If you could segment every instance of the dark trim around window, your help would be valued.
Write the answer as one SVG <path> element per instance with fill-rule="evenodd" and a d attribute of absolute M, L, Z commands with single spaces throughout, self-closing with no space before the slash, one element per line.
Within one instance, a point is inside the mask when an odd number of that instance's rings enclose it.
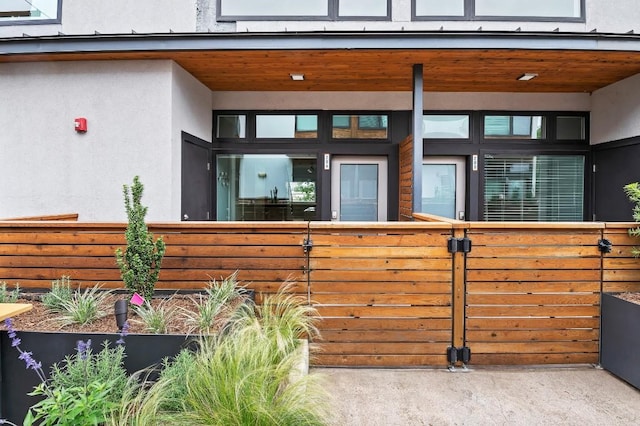
<path fill-rule="evenodd" d="M 481 144 L 502 144 L 506 143 L 516 145 L 520 144 L 563 145 L 583 145 L 588 146 L 590 138 L 589 129 L 589 112 L 577 112 L 571 111 L 567 112 L 557 111 L 500 111 L 502 110 L 493 111 L 485 110 L 480 112 L 477 120 L 477 124 L 479 140 Z M 503 138 L 486 138 L 484 129 L 485 121 L 485 116 L 493 116 L 491 115 L 512 116 L 541 116 L 544 120 L 544 126 L 543 133 L 544 137 L 535 139 L 519 138 L 515 137 L 511 138 L 507 137 Z M 556 122 L 558 117 L 578 117 L 584 119 L 584 139 L 561 139 L 557 138 L 557 124 Z"/>
<path fill-rule="evenodd" d="M 55 19 L 34 19 L 14 20 L 10 20 L 4 21 L 0 20 L 0 26 L 37 25 L 45 25 L 60 24 L 62 20 L 62 0 L 57 0 L 57 15 Z"/>
<path fill-rule="evenodd" d="M 586 22 L 585 9 L 585 4 L 586 0 L 581 0 L 581 17 L 552 17 L 530 16 L 516 16 L 512 17 L 506 16 L 475 16 L 475 0 L 464 0 L 464 16 L 416 16 L 416 0 L 411 0 L 411 11 L 412 21 L 503 21 L 526 22 L 571 22 L 582 23 Z"/>
<path fill-rule="evenodd" d="M 275 16 L 243 15 L 229 15 L 223 16 L 221 13 L 223 0 L 216 0 L 216 21 L 221 22 L 250 21 L 391 21 L 391 0 L 386 0 L 387 6 L 386 16 L 340 16 L 338 12 L 339 10 L 339 0 L 328 0 L 328 14 L 325 16 L 291 16 L 285 15 L 281 16 L 273 15 Z"/>

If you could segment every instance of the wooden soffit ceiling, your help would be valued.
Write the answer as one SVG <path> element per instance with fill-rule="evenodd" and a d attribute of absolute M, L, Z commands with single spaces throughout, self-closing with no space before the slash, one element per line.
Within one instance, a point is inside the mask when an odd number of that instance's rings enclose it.
<path fill-rule="evenodd" d="M 343 49 L 283 50 L 272 49 L 268 50 L 204 50 L 68 53 L 16 55 L 0 55 L 0 62 L 119 60 L 173 60 L 213 91 L 412 91 L 412 69 L 414 64 L 423 64 L 424 91 L 461 92 L 592 92 L 640 72 L 640 52 L 632 51 L 547 50 L 501 49 L 365 49 L 361 50 Z M 536 73 L 537 77 L 529 81 L 516 80 L 522 73 Z M 292 81 L 289 74 L 304 74 L 304 81 Z"/>

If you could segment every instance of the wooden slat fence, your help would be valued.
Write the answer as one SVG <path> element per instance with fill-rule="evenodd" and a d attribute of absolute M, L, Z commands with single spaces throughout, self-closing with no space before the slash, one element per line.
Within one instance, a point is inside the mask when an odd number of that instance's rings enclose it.
<path fill-rule="evenodd" d="M 320 329 L 322 337 L 316 362 L 320 365 L 413 366 L 420 365 L 446 365 L 446 349 L 451 343 L 451 256 L 447 251 L 446 244 L 452 230 L 449 224 L 417 224 L 408 222 L 360 225 L 311 223 L 313 248 L 310 254 L 311 300 L 322 318 Z"/>
<path fill-rule="evenodd" d="M 533 364 L 598 363 L 599 335 L 601 254 L 597 244 L 601 236 L 602 224 L 565 224 L 554 226 L 550 224 L 505 224 L 501 227 L 488 223 L 472 223 L 466 233 L 474 245 L 467 257 L 466 298 L 466 345 L 472 349 L 474 364 Z"/>
<path fill-rule="evenodd" d="M 293 291 L 307 298 L 319 310 L 322 339 L 314 342 L 321 350 L 316 360 L 317 365 L 398 366 L 446 365 L 446 348 L 468 346 L 472 353 L 471 364 L 545 364 L 598 362 L 600 292 L 640 291 L 640 260 L 632 258 L 630 248 L 640 243 L 629 237 L 626 230 L 634 224 L 575 223 L 550 224 L 441 221 L 437 218 L 416 216 L 416 221 L 387 223 L 275 222 L 195 222 L 150 224 L 150 230 L 168 244 L 157 289 L 171 290 L 200 289 L 212 278 L 219 279 L 239 270 L 239 279 L 260 296 L 277 290 L 285 280 L 295 280 Z M 125 224 L 48 221 L 0 221 L 0 280 L 24 288 L 49 288 L 51 281 L 69 274 L 74 283 L 89 287 L 99 282 L 110 288 L 123 287 L 113 252 L 124 245 Z M 471 239 L 471 252 L 448 253 L 447 244 L 450 237 Z M 607 239 L 613 244 L 611 253 L 600 253 L 597 242 Z M 304 244 L 309 237 L 314 245 L 305 253 Z"/>
<path fill-rule="evenodd" d="M 640 291 L 640 259 L 635 259 L 631 253 L 631 247 L 640 247 L 640 239 L 628 236 L 628 229 L 638 225 L 629 223 L 617 223 L 615 224 L 607 223 L 604 232 L 604 238 L 612 244 L 612 251 L 603 255 L 603 292 L 633 292 Z"/>
<path fill-rule="evenodd" d="M 301 247 L 306 225 L 302 223 L 268 223 L 216 224 L 191 222 L 174 224 L 151 224 L 149 228 L 156 238 L 162 235 L 167 247 L 156 289 L 166 290 L 202 289 L 210 279 L 221 279 L 238 270 L 238 279 L 258 293 L 276 291 L 285 280 L 297 280 L 295 291 L 307 295 L 306 281 L 302 280 L 306 259 Z M 71 276 L 72 281 L 85 287 L 101 283 L 107 288 L 122 288 L 122 284 L 114 255 L 116 248 L 125 246 L 125 224 L 42 222 L 0 222 L 0 279 L 12 285 L 17 282 L 24 288 L 49 288 L 52 280 L 58 279 L 63 275 Z"/>

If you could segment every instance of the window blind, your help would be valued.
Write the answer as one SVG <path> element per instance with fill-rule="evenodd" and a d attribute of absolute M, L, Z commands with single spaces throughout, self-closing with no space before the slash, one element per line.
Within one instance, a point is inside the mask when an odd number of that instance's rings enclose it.
<path fill-rule="evenodd" d="M 488 221 L 582 221 L 584 217 L 584 156 L 568 155 L 519 155 L 485 155 L 484 160 L 484 219 Z"/>

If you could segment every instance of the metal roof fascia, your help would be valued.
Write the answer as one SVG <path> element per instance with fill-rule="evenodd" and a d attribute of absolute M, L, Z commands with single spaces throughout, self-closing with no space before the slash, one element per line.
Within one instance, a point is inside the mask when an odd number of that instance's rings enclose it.
<path fill-rule="evenodd" d="M 391 50 L 400 49 L 499 49 L 633 51 L 640 51 L 640 37 L 636 35 L 614 35 L 587 33 L 563 33 L 481 32 L 450 33 L 433 32 L 427 33 L 282 33 L 264 34 L 212 33 L 124 35 L 21 37 L 0 39 L 0 55 L 17 54 L 46 54 L 84 52 L 111 52 L 207 50 L 302 50 L 381 49 Z"/>

